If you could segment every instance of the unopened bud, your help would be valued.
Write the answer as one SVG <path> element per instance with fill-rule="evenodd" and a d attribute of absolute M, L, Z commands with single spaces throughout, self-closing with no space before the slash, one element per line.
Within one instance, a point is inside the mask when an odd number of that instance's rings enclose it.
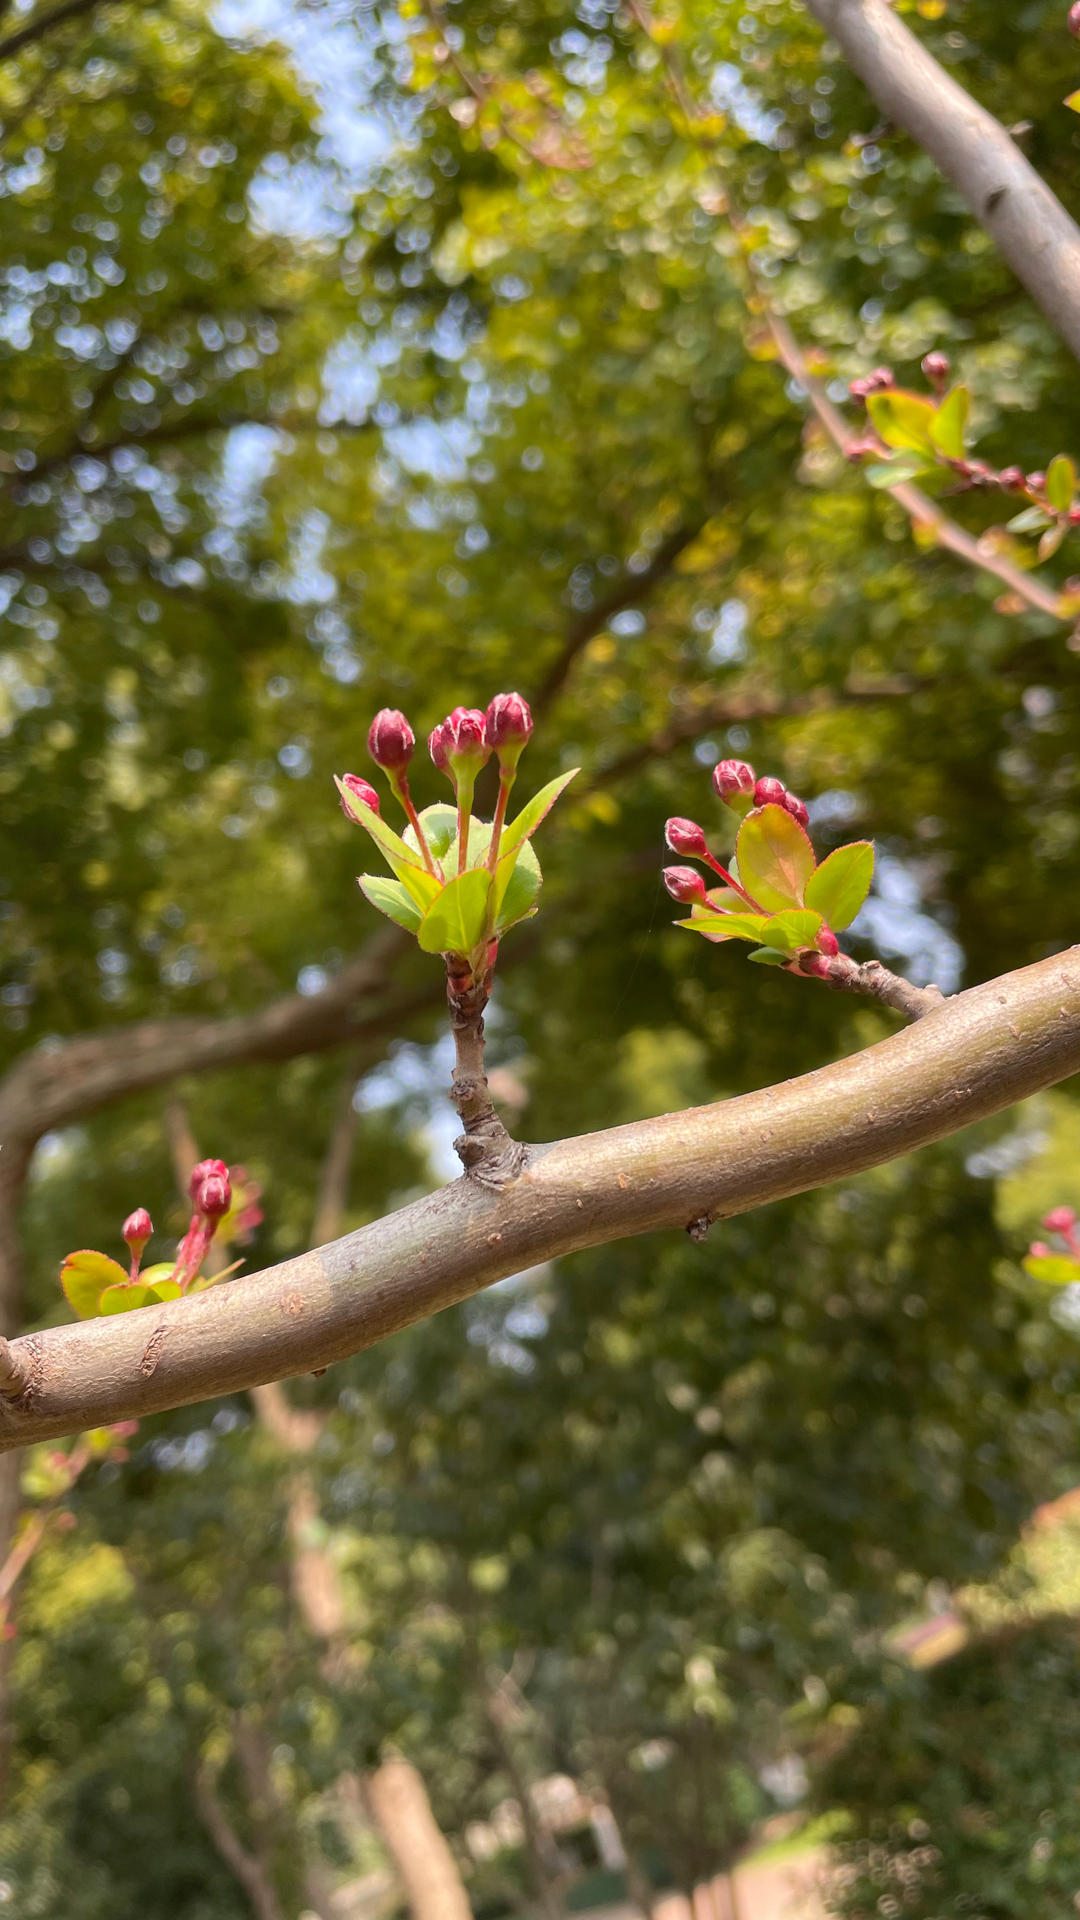
<path fill-rule="evenodd" d="M 1027 481 L 1024 473 L 1018 466 L 1010 466 L 1001 470 L 998 476 L 999 483 L 1006 491 L 1021 493 L 1026 491 Z"/>
<path fill-rule="evenodd" d="M 133 1255 L 139 1255 L 153 1234 L 153 1227 L 151 1218 L 146 1208 L 136 1208 L 125 1220 L 122 1230 L 122 1236 Z"/>
<path fill-rule="evenodd" d="M 1080 525 L 1080 505 L 1075 505 L 1069 508 L 1067 516 L 1069 526 L 1075 526 Z"/>
<path fill-rule="evenodd" d="M 377 713 L 369 728 L 368 749 L 373 761 L 387 773 L 403 772 L 412 757 L 415 745 L 415 738 L 412 728 L 402 711 L 386 708 Z"/>
<path fill-rule="evenodd" d="M 207 1175 L 193 1196 L 194 1203 L 199 1213 L 210 1219 L 219 1219 L 228 1211 L 231 1204 L 231 1186 L 227 1175 L 214 1174 Z"/>
<path fill-rule="evenodd" d="M 196 1203 L 199 1191 L 205 1181 L 211 1177 L 228 1180 L 228 1169 L 225 1163 L 219 1159 L 206 1159 L 195 1166 L 189 1179 L 188 1190 L 191 1200 Z"/>
<path fill-rule="evenodd" d="M 849 383 L 849 393 L 852 400 L 864 404 L 870 393 L 875 390 L 871 376 L 861 376 Z"/>
<path fill-rule="evenodd" d="M 693 869 L 686 867 L 672 866 L 663 869 L 662 877 L 666 890 L 673 899 L 683 904 L 706 900 L 706 892 L 705 883 L 701 875 Z"/>
<path fill-rule="evenodd" d="M 701 826 L 688 819 L 681 817 L 674 817 L 667 820 L 665 827 L 665 838 L 667 846 L 675 853 L 703 859 L 708 851 L 705 834 Z"/>
<path fill-rule="evenodd" d="M 809 977 L 823 979 L 828 979 L 830 975 L 829 961 L 823 954 L 810 950 L 801 951 L 798 957 L 799 972 Z"/>
<path fill-rule="evenodd" d="M 754 803 L 757 808 L 772 804 L 785 808 L 788 797 L 787 790 L 782 781 L 774 777 L 763 777 L 757 781 L 754 790 Z"/>
<path fill-rule="evenodd" d="M 786 811 L 805 829 L 809 822 L 809 813 L 804 801 L 787 791 L 781 803 Z"/>
<path fill-rule="evenodd" d="M 837 937 L 828 926 L 823 925 L 818 934 L 817 939 L 818 950 L 823 955 L 829 958 L 836 957 L 840 951 Z"/>
<path fill-rule="evenodd" d="M 1042 1223 L 1045 1228 L 1052 1232 L 1067 1233 L 1075 1226 L 1077 1215 L 1071 1207 L 1061 1206 L 1054 1209 L 1044 1217 Z"/>
<path fill-rule="evenodd" d="M 752 800 L 756 777 L 753 769 L 748 763 L 735 759 L 725 759 L 718 762 L 713 770 L 712 779 L 715 792 L 723 803 L 730 806 L 742 799 Z"/>
<path fill-rule="evenodd" d="M 443 723 L 442 731 L 447 760 L 452 770 L 478 770 L 488 759 L 491 749 L 486 739 L 486 715 L 478 710 L 456 707 Z"/>
<path fill-rule="evenodd" d="M 1051 1255 L 1052 1250 L 1047 1244 L 1040 1241 L 1037 1241 L 1032 1243 L 1029 1249 L 1029 1257 L 1043 1258 Z"/>
<path fill-rule="evenodd" d="M 370 783 L 358 775 L 348 773 L 341 777 L 340 784 L 356 802 L 378 815 L 380 811 L 380 801 L 378 793 Z M 341 799 L 342 809 L 348 818 L 353 816 L 343 793 Z"/>
<path fill-rule="evenodd" d="M 872 384 L 872 391 L 882 391 L 892 388 L 896 382 L 892 369 L 886 366 L 878 366 L 869 377 Z"/>
<path fill-rule="evenodd" d="M 429 735 L 428 740 L 429 754 L 437 770 L 441 772 L 448 772 L 448 761 L 445 734 L 446 723 L 444 722 L 436 726 Z"/>
<path fill-rule="evenodd" d="M 940 391 L 948 381 L 951 370 L 949 358 L 944 352 L 935 350 L 926 354 L 921 363 L 923 374 L 934 387 Z"/>
<path fill-rule="evenodd" d="M 488 705 L 485 723 L 485 736 L 487 744 L 499 754 L 500 760 L 514 764 L 528 741 L 533 730 L 533 722 L 529 705 L 519 693 L 503 693 L 495 696 Z"/>
<path fill-rule="evenodd" d="M 1075 37 L 1080 39 L 1080 0 L 1074 0 L 1074 4 L 1070 6 L 1067 18 L 1068 31 Z"/>
<path fill-rule="evenodd" d="M 1042 493 L 1046 485 L 1046 473 L 1040 469 L 1026 475 L 1028 489 L 1037 493 Z"/>

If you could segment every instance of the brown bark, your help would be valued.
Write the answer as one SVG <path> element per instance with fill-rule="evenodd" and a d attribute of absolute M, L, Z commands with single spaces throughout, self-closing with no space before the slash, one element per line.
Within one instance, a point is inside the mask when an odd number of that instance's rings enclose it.
<path fill-rule="evenodd" d="M 197 1810 L 216 1851 L 244 1890 L 255 1920 L 287 1920 L 278 1901 L 271 1876 L 265 1860 L 244 1846 L 231 1824 L 219 1795 L 212 1770 L 204 1762 L 196 1771 L 194 1778 L 194 1797 Z"/>
<path fill-rule="evenodd" d="M 499 1192 L 466 1177 L 392 1215 L 302 1257 L 190 1298 L 113 1317 L 63 1326 L 0 1346 L 0 1448 L 199 1400 L 331 1364 L 530 1265 L 579 1249 L 666 1227 L 695 1228 L 862 1171 L 955 1132 L 1080 1070 L 1080 950 L 1074 949 L 951 998 L 900 1033 L 796 1080 L 720 1103 L 526 1150 L 524 1171 Z M 792 983 L 792 991 L 820 990 L 809 981 Z"/>

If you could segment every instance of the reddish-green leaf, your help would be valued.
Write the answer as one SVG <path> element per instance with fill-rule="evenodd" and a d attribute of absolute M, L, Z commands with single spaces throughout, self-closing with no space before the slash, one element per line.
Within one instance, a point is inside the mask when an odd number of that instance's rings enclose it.
<path fill-rule="evenodd" d="M 74 1312 L 81 1319 L 96 1317 L 101 1310 L 99 1302 L 104 1289 L 115 1284 L 127 1284 L 127 1273 L 115 1260 L 95 1250 L 80 1250 L 68 1255 L 62 1265 L 60 1278 L 63 1290 Z"/>
<path fill-rule="evenodd" d="M 860 841 L 836 849 L 814 872 L 806 886 L 806 905 L 816 909 L 834 932 L 847 927 L 855 917 L 869 893 L 874 871 L 874 850 L 872 842 Z"/>
<path fill-rule="evenodd" d="M 716 942 L 732 939 L 743 939 L 751 941 L 761 941 L 770 916 L 747 913 L 710 913 L 701 911 L 675 924 L 700 933 Z"/>
<path fill-rule="evenodd" d="M 772 913 L 803 904 L 806 885 L 815 867 L 815 857 L 808 836 L 792 815 L 778 805 L 769 804 L 750 813 L 740 827 L 736 842 L 739 881 L 759 905 Z"/>

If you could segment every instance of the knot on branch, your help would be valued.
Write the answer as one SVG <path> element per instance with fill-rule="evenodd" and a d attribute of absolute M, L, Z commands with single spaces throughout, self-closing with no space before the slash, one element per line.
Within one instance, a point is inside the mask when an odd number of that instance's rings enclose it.
<path fill-rule="evenodd" d="M 916 1021 L 942 1006 L 946 997 L 935 984 L 919 988 L 903 977 L 893 973 L 875 958 L 859 964 L 846 955 L 840 954 L 826 962 L 828 970 L 824 977 L 835 990 L 865 994 L 901 1013 L 907 1020 Z"/>

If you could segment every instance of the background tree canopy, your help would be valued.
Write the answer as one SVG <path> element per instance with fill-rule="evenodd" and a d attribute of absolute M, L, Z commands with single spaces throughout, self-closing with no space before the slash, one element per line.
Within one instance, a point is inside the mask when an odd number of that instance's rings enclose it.
<path fill-rule="evenodd" d="M 366 768 L 365 727 L 379 705 L 403 706 L 424 733 L 451 707 L 515 686 L 535 705 L 530 780 L 583 766 L 548 830 L 542 914 L 507 944 L 489 1034 L 499 1094 L 526 1137 L 541 1140 L 760 1086 L 854 1050 L 894 1019 L 682 936 L 659 881 L 664 816 L 687 813 L 720 830 L 707 772 L 719 753 L 743 755 L 808 797 L 818 845 L 874 836 L 879 878 L 850 942 L 951 991 L 1073 942 L 1080 858 L 1077 665 L 1067 622 L 1013 606 L 998 582 L 930 542 L 823 437 L 768 343 L 760 295 L 790 321 L 833 400 L 882 361 L 916 387 L 923 354 L 944 347 L 972 393 L 979 456 L 1031 470 L 1080 445 L 1076 368 L 932 163 L 889 126 L 793 0 L 684 1 L 653 25 L 616 2 L 411 4 L 98 3 L 0 10 L 1 1064 L 140 1022 L 253 1014 L 292 992 L 311 1005 L 286 1039 L 137 1076 L 135 1042 L 114 1033 L 109 1104 L 71 1070 L 62 1121 L 36 1142 L 3 1309 L 9 1328 L 65 1318 L 56 1273 L 70 1247 L 118 1247 L 122 1216 L 145 1203 L 166 1239 L 184 1228 L 176 1181 L 189 1145 L 252 1170 L 266 1215 L 245 1260 L 259 1267 L 373 1217 L 452 1169 L 439 967 L 378 931 L 353 877 L 366 862 L 329 777 Z M 486 1855 L 467 1836 L 528 1782 L 563 1773 L 615 1812 L 635 1894 L 722 1871 L 809 1769 L 823 1805 L 878 1835 L 873 1897 L 850 1870 L 843 1911 L 861 1914 L 902 1875 L 872 1822 L 953 1822 L 933 1913 L 1046 1914 L 1030 1888 L 1075 1891 L 1076 1836 L 1039 1812 L 1073 1787 L 1060 1766 L 1002 1825 L 990 1881 L 967 1751 L 1023 1715 L 1044 1731 L 1076 1690 L 1074 1625 L 995 1629 L 910 1706 L 891 1634 L 959 1584 L 990 1581 L 1032 1508 L 1076 1482 L 1080 1360 L 1068 1299 L 1038 1292 L 1017 1263 L 1046 1205 L 1080 1198 L 1070 1089 L 904 1163 L 714 1228 L 703 1247 L 659 1235 L 532 1272 L 270 1402 L 238 1398 L 153 1419 L 58 1494 L 46 1450 L 23 1463 L 27 1516 L 52 1515 L 18 1590 L 0 1891 L 23 1920 L 224 1920 L 393 1911 L 400 1892 L 359 1782 L 395 1752 L 419 1768 L 478 1915 L 561 1913 L 576 1871 L 542 1830 Z M 927 0 L 900 10 L 1076 211 L 1080 123 L 1060 104 L 1071 50 L 1059 5 Z M 975 534 L 1011 513 L 978 490 L 943 502 Z M 934 1728 L 930 1776 L 912 1763 L 902 1712 Z M 994 1758 L 999 1798 L 1051 1741 Z M 1042 569 L 1054 587 L 1080 571 L 1080 531 Z M 671 98 L 669 47 L 702 120 Z M 882 1806 L 866 1810 L 868 1752 L 882 1775 Z M 367 992 L 333 996 L 366 953 Z M 422 803 L 446 796 L 432 768 L 413 781 Z"/>

